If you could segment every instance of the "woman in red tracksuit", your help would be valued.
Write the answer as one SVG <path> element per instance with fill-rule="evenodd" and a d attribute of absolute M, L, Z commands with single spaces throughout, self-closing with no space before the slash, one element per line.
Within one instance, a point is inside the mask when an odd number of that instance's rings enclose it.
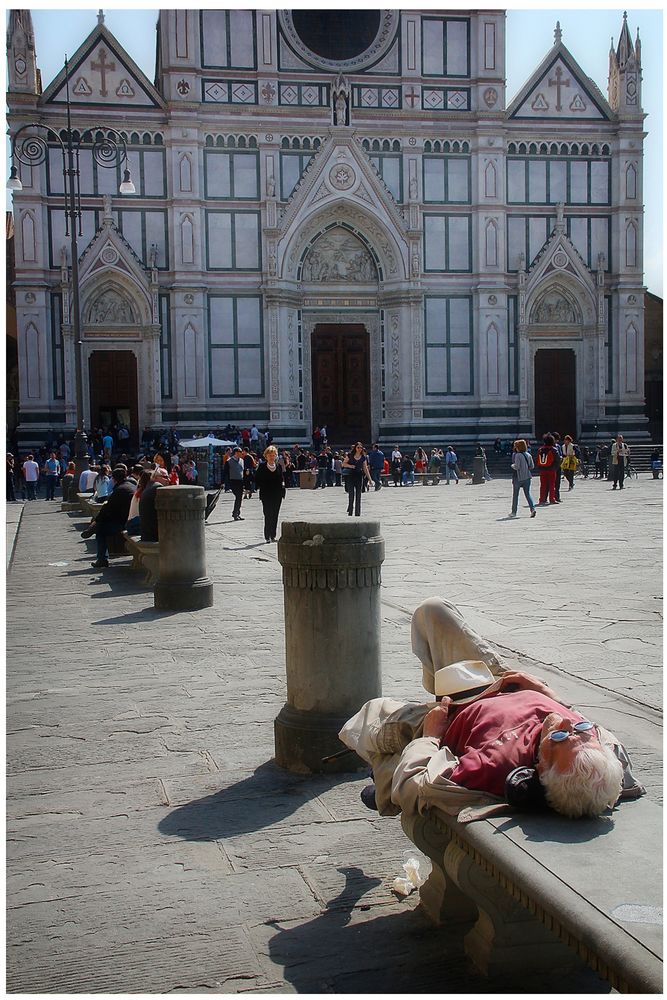
<path fill-rule="evenodd" d="M 540 493 L 538 505 L 543 506 L 547 504 L 547 497 L 551 504 L 557 503 L 555 490 L 557 471 L 560 461 L 560 457 L 557 450 L 554 446 L 554 437 L 548 433 L 543 436 L 543 443 L 538 450 L 535 465 L 539 473 L 540 481 Z"/>

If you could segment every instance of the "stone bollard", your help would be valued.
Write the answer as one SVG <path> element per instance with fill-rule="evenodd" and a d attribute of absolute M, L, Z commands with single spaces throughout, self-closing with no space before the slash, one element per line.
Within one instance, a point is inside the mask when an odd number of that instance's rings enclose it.
<path fill-rule="evenodd" d="M 159 578 L 154 590 L 154 605 L 156 609 L 181 611 L 202 609 L 213 605 L 213 583 L 206 574 L 205 556 L 204 519 L 206 500 L 204 488 L 197 486 L 170 486 L 159 489 L 156 496 L 156 508 L 158 516 L 159 550 Z"/>
<path fill-rule="evenodd" d="M 381 695 L 380 610 L 380 569 L 385 555 L 379 522 L 353 519 L 347 521 L 283 522 L 277 552 L 283 571 L 286 649 L 287 701 L 274 722 L 276 763 L 295 773 L 358 770 L 361 759 L 350 753 L 323 766 L 322 758 L 344 749 L 337 735 L 343 724 L 368 700 Z"/>
<path fill-rule="evenodd" d="M 475 485 L 483 484 L 485 482 L 484 473 L 484 466 L 485 464 L 483 456 L 477 456 L 473 458 L 473 473 L 472 484 Z"/>

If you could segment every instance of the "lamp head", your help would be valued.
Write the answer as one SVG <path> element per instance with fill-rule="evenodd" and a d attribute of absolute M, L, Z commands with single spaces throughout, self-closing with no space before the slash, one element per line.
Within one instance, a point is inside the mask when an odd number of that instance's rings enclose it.
<path fill-rule="evenodd" d="M 7 183 L 7 189 L 14 191 L 22 191 L 22 184 L 18 176 L 18 171 L 16 165 L 12 163 L 9 179 Z"/>
<path fill-rule="evenodd" d="M 125 168 L 123 174 L 123 179 L 119 188 L 119 193 L 123 195 L 131 195 L 137 193 L 131 177 L 129 168 Z"/>

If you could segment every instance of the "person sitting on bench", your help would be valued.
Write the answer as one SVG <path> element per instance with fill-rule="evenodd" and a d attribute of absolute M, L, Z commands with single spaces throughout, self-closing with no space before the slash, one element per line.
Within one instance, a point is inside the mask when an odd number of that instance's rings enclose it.
<path fill-rule="evenodd" d="M 111 492 L 89 527 L 80 533 L 83 538 L 88 538 L 95 533 L 97 541 L 97 560 L 91 565 L 95 568 L 108 568 L 108 540 L 110 536 L 120 533 L 126 524 L 135 484 L 127 482 L 126 468 L 117 467 L 112 471 L 111 475 L 114 486 Z"/>
<path fill-rule="evenodd" d="M 561 701 L 545 683 L 524 672 L 507 670 L 492 649 L 466 625 L 456 608 L 433 597 L 417 608 L 412 620 L 412 644 L 424 667 L 424 686 L 439 699 L 439 704 L 406 705 L 384 698 L 370 700 L 342 729 L 339 738 L 372 766 L 375 784 L 362 791 L 363 803 L 385 815 L 421 813 L 434 804 L 455 815 L 464 806 L 511 801 L 518 779 L 524 803 L 546 802 L 553 810 L 570 817 L 599 816 L 623 797 L 632 798 L 645 793 L 630 772 L 628 756 L 613 735 Z"/>

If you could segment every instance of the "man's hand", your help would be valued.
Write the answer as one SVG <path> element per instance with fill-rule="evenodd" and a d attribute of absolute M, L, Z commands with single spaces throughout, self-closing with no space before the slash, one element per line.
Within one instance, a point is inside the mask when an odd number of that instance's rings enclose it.
<path fill-rule="evenodd" d="M 449 725 L 449 710 L 452 703 L 450 698 L 443 698 L 442 701 L 429 711 L 424 720 L 423 731 L 424 736 L 435 738 L 440 742 L 443 740 Z"/>

